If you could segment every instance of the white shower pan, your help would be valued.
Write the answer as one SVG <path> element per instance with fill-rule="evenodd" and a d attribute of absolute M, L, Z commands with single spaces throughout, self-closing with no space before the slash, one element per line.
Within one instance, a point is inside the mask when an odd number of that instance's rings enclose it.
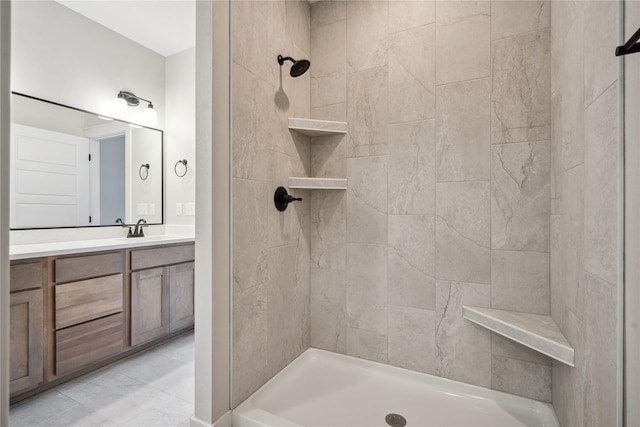
<path fill-rule="evenodd" d="M 387 427 L 391 425 L 402 426 L 403 417 L 407 427 L 544 427 L 560 427 L 552 406 L 541 402 L 408 370 L 315 349 L 309 349 L 246 400 L 233 411 L 233 427 Z M 402 417 L 391 416 L 388 423 L 386 419 L 389 414 L 396 414 Z"/>

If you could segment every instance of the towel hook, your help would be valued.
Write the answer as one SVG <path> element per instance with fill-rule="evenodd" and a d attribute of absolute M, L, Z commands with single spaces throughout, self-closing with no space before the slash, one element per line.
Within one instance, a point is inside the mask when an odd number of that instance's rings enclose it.
<path fill-rule="evenodd" d="M 146 164 L 142 164 L 139 169 L 139 175 L 142 180 L 146 180 L 148 178 L 150 165 L 147 162 Z M 146 169 L 146 172 L 143 177 L 143 169 Z"/>
<path fill-rule="evenodd" d="M 187 174 L 188 170 L 187 165 L 188 163 L 186 159 L 184 159 L 176 162 L 176 163 L 174 166 L 174 173 L 179 177 L 183 177 Z M 184 167 L 184 173 L 180 174 L 177 169 L 178 168 L 178 164 L 182 164 Z"/>

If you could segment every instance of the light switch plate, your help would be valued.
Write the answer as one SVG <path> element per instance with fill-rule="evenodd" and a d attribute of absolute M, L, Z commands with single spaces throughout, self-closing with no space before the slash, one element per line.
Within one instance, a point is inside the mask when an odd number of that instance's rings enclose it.
<path fill-rule="evenodd" d="M 180 202 L 179 201 L 176 205 L 176 215 L 180 215 L 179 216 L 183 214 L 183 204 Z"/>
<path fill-rule="evenodd" d="M 155 215 L 155 203 L 151 203 L 147 206 L 149 207 L 148 212 L 149 210 L 149 215 Z"/>
<path fill-rule="evenodd" d="M 185 203 L 185 214 L 191 216 L 195 215 L 195 202 Z"/>
<path fill-rule="evenodd" d="M 148 204 L 146 203 L 138 203 L 137 206 L 137 215 L 147 215 L 148 213 Z"/>

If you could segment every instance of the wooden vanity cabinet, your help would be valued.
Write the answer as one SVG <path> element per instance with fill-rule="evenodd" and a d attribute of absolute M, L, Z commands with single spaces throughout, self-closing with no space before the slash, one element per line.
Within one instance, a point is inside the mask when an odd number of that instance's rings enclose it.
<path fill-rule="evenodd" d="M 174 331 L 185 328 L 193 324 L 194 296 L 194 244 L 182 245 L 136 250 L 131 252 L 131 324 L 130 343 L 132 347 L 160 337 Z"/>
<path fill-rule="evenodd" d="M 44 374 L 44 292 L 43 287 L 47 279 L 47 268 L 46 259 L 33 259 L 26 261 L 15 261 L 11 263 L 10 272 L 10 384 L 10 390 L 11 394 L 25 391 L 36 387 L 43 382 Z"/>
<path fill-rule="evenodd" d="M 55 338 L 56 376 L 63 376 L 123 352 L 125 327 L 124 318 L 124 250 L 116 252 L 59 258 L 55 260 L 55 276 L 56 282 L 54 291 L 55 307 Z"/>

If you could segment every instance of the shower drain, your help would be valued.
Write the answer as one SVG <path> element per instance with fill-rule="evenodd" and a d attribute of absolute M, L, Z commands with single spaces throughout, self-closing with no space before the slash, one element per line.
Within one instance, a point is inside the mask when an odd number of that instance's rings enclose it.
<path fill-rule="evenodd" d="M 385 420 L 388 425 L 392 427 L 402 427 L 406 426 L 407 422 L 405 418 L 398 414 L 393 413 L 386 415 Z"/>

